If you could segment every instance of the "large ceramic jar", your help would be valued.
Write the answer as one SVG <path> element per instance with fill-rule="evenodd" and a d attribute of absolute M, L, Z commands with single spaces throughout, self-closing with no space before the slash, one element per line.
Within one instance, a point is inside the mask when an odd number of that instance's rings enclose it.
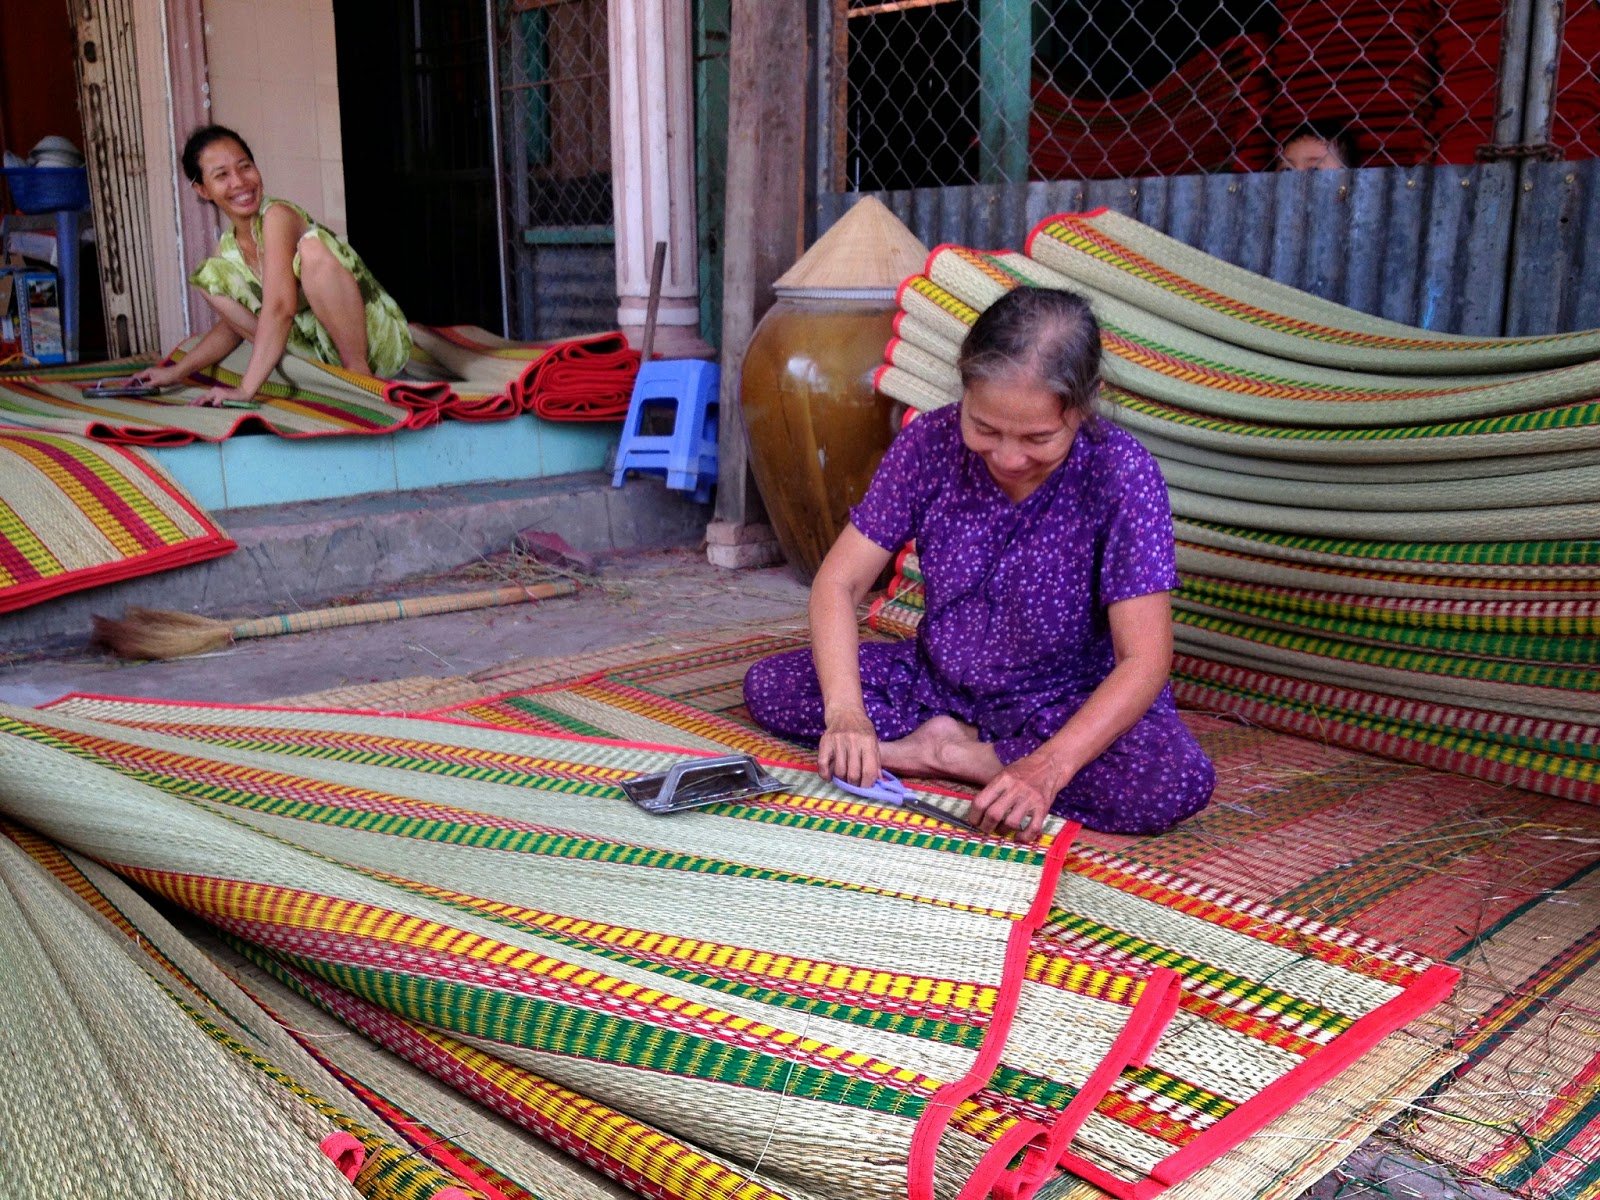
<path fill-rule="evenodd" d="M 794 574 L 808 582 L 849 519 L 848 510 L 859 501 L 893 436 L 892 401 L 875 391 L 872 380 L 891 336 L 896 306 L 892 290 L 874 294 L 855 290 L 845 297 L 824 290 L 783 292 L 755 329 L 743 366 L 740 393 L 749 441 L 751 468 L 780 546 Z"/>

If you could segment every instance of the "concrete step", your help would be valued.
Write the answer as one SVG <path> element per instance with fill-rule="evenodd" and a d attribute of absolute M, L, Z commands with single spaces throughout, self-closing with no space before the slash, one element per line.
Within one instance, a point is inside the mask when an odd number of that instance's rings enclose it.
<path fill-rule="evenodd" d="M 701 540 L 711 509 L 651 478 L 631 479 L 620 490 L 600 471 L 512 482 L 476 484 L 212 512 L 218 523 L 239 545 L 238 551 L 219 559 L 71 594 L 0 617 L 0 653 L 19 656 L 79 649 L 87 645 L 93 614 L 118 615 L 129 605 L 181 610 L 216 617 L 249 617 L 303 609 L 353 598 L 450 569 L 509 547 L 516 532 L 529 527 L 557 532 L 576 549 L 601 554 L 692 545 Z"/>

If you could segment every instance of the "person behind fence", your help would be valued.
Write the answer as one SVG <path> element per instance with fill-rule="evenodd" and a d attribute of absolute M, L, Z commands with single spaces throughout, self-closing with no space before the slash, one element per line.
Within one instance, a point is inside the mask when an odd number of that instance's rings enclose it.
<path fill-rule="evenodd" d="M 863 498 L 817 573 L 809 604 L 813 647 L 760 660 L 746 674 L 743 696 L 752 719 L 774 734 L 817 743 L 821 776 L 869 785 L 883 769 L 981 784 L 972 812 L 981 827 L 1036 838 L 1047 810 L 1107 832 L 1152 833 L 1166 829 L 1205 807 L 1214 786 L 1213 765 L 1178 717 L 1168 681 L 1174 643 L 1168 593 L 1177 586 L 1172 519 L 1157 463 L 1134 438 L 1093 415 L 1099 388 L 1100 336 L 1086 301 L 1068 292 L 1018 287 L 981 314 L 959 352 L 963 401 L 912 420 L 893 442 Z M 915 538 L 925 584 L 926 609 L 914 641 L 861 644 L 857 607 L 899 547 Z"/>
<path fill-rule="evenodd" d="M 268 196 L 247 142 L 234 130 L 212 124 L 192 132 L 182 151 L 182 169 L 199 198 L 215 206 L 228 223 L 214 252 L 189 277 L 221 319 L 177 365 L 150 368 L 136 378 L 155 386 L 166 386 L 214 366 L 246 340 L 253 346 L 238 387 L 212 387 L 192 403 L 208 405 L 252 401 L 286 352 L 367 375 L 394 377 L 410 357 L 411 339 L 404 315 L 349 244 L 292 202 Z"/>
<path fill-rule="evenodd" d="M 1356 165 L 1352 139 L 1347 129 L 1325 122 L 1306 122 L 1294 130 L 1280 144 L 1277 163 L 1277 170 L 1342 170 Z"/>

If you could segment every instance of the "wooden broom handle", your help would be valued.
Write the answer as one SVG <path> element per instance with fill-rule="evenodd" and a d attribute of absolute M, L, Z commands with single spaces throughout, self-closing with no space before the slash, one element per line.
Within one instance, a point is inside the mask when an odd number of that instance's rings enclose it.
<path fill-rule="evenodd" d="M 421 597 L 317 609 L 244 621 L 232 626 L 231 635 L 234 640 L 400 619 L 410 617 L 507 605 L 573 594 L 578 586 L 568 579 L 523 586 L 506 586 L 474 592 Z"/>

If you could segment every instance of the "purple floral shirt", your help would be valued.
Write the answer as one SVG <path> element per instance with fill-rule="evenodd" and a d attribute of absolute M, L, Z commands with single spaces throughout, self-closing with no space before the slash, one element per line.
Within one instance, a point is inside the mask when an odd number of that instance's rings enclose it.
<path fill-rule="evenodd" d="M 1102 421 L 1078 431 L 1066 460 L 1022 503 L 1012 503 L 961 437 L 957 405 L 915 419 L 892 443 L 861 503 L 850 512 L 853 525 L 874 543 L 891 552 L 915 538 L 925 583 L 926 611 L 918 629 L 919 677 L 912 685 L 917 698 L 1005 737 L 1013 733 L 1043 708 L 1080 701 L 1103 681 L 1115 664 L 1106 607 L 1118 601 L 1177 587 L 1171 514 L 1164 483 L 1155 460 L 1131 435 Z"/>

